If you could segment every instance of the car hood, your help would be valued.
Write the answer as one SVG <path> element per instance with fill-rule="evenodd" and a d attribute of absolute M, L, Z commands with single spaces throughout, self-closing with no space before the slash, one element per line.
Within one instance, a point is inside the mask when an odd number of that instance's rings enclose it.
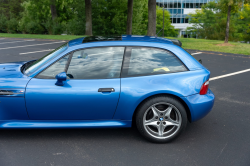
<path fill-rule="evenodd" d="M 28 82 L 28 81 L 32 78 L 25 75 L 21 72 L 21 67 L 27 62 L 17 62 L 13 63 L 6 63 L 0 64 L 0 89 L 18 88 L 18 89 L 22 88 L 21 89 L 25 88 Z"/>

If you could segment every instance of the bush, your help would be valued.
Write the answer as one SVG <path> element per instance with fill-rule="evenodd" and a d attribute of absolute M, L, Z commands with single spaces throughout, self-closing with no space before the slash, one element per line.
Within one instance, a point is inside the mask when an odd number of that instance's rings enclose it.
<path fill-rule="evenodd" d="M 18 31 L 18 20 L 16 18 L 12 18 L 8 21 L 7 22 L 7 32 L 10 33 L 17 33 Z"/>
<path fill-rule="evenodd" d="M 85 33 L 85 23 L 82 21 L 77 20 L 79 19 L 72 19 L 74 20 L 70 20 L 66 25 L 67 34 L 76 35 L 81 35 Z"/>
<path fill-rule="evenodd" d="M 1 16 L 0 14 L 0 32 L 2 32 L 6 33 L 7 31 L 7 20 L 6 16 L 2 14 Z"/>
<path fill-rule="evenodd" d="M 52 32 L 54 35 L 58 35 L 62 34 L 65 30 L 65 25 L 62 23 L 54 23 L 53 26 Z"/>
<path fill-rule="evenodd" d="M 44 26 L 46 29 L 48 33 L 48 34 L 55 35 L 62 34 L 65 30 L 65 26 L 64 24 L 59 22 L 57 19 L 55 20 L 48 19 L 44 24 Z"/>
<path fill-rule="evenodd" d="M 38 23 L 34 21 L 31 21 L 27 22 L 21 22 L 19 28 L 19 30 L 23 32 L 23 33 L 36 34 L 43 34 L 45 33 L 45 29 Z"/>

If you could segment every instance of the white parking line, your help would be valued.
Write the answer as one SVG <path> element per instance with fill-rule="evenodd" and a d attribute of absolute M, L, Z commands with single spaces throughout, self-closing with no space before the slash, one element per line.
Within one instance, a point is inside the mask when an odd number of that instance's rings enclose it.
<path fill-rule="evenodd" d="M 203 52 L 198 52 L 196 53 L 192 53 L 191 55 L 201 54 Z"/>
<path fill-rule="evenodd" d="M 26 47 L 35 46 L 42 45 L 53 44 L 65 42 L 66 41 L 62 41 L 58 42 L 46 43 L 40 44 L 28 45 L 20 46 L 12 47 L 0 48 L 0 50 L 8 49 L 17 48 Z"/>
<path fill-rule="evenodd" d="M 208 80 L 210 81 L 222 78 L 231 76 L 243 73 L 248 72 L 250 71 L 250 69 L 245 69 L 247 70 L 244 70 L 232 73 L 219 76 L 211 78 Z"/>
<path fill-rule="evenodd" d="M 14 43 L 21 42 L 32 41 L 36 41 L 34 40 L 22 40 L 24 41 L 20 41 L 8 42 L 0 43 L 1 44 Z"/>
<path fill-rule="evenodd" d="M 32 52 L 20 53 L 20 55 L 27 54 L 37 53 L 40 52 L 53 51 L 55 49 L 50 49 L 46 50 L 36 51 Z"/>

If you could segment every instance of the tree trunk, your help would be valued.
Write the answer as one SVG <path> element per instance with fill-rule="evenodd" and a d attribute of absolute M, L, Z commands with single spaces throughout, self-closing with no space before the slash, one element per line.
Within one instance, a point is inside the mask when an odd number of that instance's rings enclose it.
<path fill-rule="evenodd" d="M 226 29 L 225 39 L 224 43 L 228 43 L 229 35 L 229 30 L 230 16 L 231 10 L 231 6 L 232 5 L 228 6 L 227 18 Z"/>
<path fill-rule="evenodd" d="M 164 16 L 165 10 L 165 5 L 164 7 L 165 4 L 163 2 L 163 38 L 164 36 L 164 18 L 165 20 Z"/>
<path fill-rule="evenodd" d="M 156 0 L 148 0 L 148 28 L 147 35 L 150 36 L 156 36 Z"/>
<path fill-rule="evenodd" d="M 57 17 L 56 4 L 55 0 L 50 0 L 50 5 L 51 3 L 50 7 L 52 16 L 52 20 L 55 20 Z"/>
<path fill-rule="evenodd" d="M 85 0 L 85 6 L 86 18 L 86 22 L 85 35 L 90 35 L 91 37 L 92 33 L 92 13 L 91 0 Z"/>
<path fill-rule="evenodd" d="M 127 26 L 126 33 L 129 35 L 133 34 L 132 33 L 132 25 L 133 11 L 133 0 L 128 0 L 128 7 L 127 22 Z"/>

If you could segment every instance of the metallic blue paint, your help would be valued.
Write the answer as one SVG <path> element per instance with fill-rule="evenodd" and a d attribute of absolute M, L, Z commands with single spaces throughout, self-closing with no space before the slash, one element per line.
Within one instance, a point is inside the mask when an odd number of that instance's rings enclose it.
<path fill-rule="evenodd" d="M 24 97 L 18 97 L 6 96 L 4 97 L 0 97 L 0 121 L 3 120 L 25 120 L 29 119 L 27 113 L 25 105 L 25 101 Z"/>
<path fill-rule="evenodd" d="M 83 121 L 75 120 L 74 121 L 66 120 L 61 121 L 57 120 L 44 120 L 46 121 L 38 120 L 0 120 L 0 128 L 43 128 L 41 129 L 50 128 L 104 128 L 123 127 L 131 127 L 131 121 L 113 120 L 95 120 L 97 121 L 91 120 L 93 121 L 87 120 Z"/>
<path fill-rule="evenodd" d="M 12 89 L 17 89 L 24 90 L 27 84 L 27 83 L 31 78 L 32 77 L 28 77 L 21 72 L 20 70 L 21 66 L 26 62 L 19 62 L 15 63 L 10 63 L 0 64 L 0 90 L 5 89 L 5 90 Z"/>
<path fill-rule="evenodd" d="M 143 42 L 141 41 L 152 42 L 157 42 L 169 44 L 173 44 L 174 43 L 170 40 L 166 38 L 156 37 L 152 36 L 148 36 L 132 35 L 122 35 L 122 41 L 138 41 Z"/>
<path fill-rule="evenodd" d="M 151 96 L 159 94 L 170 94 L 179 97 L 189 96 L 194 94 L 198 94 L 203 83 L 209 78 L 210 74 L 208 71 L 203 69 L 204 70 L 199 70 L 182 72 L 166 74 L 146 76 L 137 77 L 121 78 L 121 92 L 119 102 L 114 119 L 120 119 L 129 120 L 132 118 L 134 111 L 141 102 Z"/>
<path fill-rule="evenodd" d="M 198 120 L 204 117 L 211 111 L 214 104 L 214 95 L 210 89 L 209 89 L 207 94 L 205 95 L 203 95 L 197 94 L 185 97 L 182 97 L 183 101 L 188 105 L 191 115 L 191 121 L 193 122 Z"/>
<path fill-rule="evenodd" d="M 69 41 L 68 44 L 69 47 L 76 45 L 82 44 L 82 42 L 85 37 L 81 37 L 83 38 L 79 38 Z"/>
<path fill-rule="evenodd" d="M 118 102 L 120 91 L 120 78 L 115 79 L 87 80 L 67 80 L 63 86 L 55 86 L 56 79 L 41 79 L 33 78 L 27 86 L 25 95 L 26 101 L 27 110 L 31 119 L 36 120 L 83 120 L 108 119 L 112 119 Z M 116 92 L 98 92 L 98 88 L 114 88 Z"/>
<path fill-rule="evenodd" d="M 141 41 L 152 42 L 157 42 L 169 44 L 173 44 L 173 43 L 170 39 L 158 37 L 151 36 L 147 36 L 133 35 L 122 35 L 121 37 L 121 41 L 138 41 L 143 42 Z M 82 44 L 83 41 L 85 37 L 80 37 L 82 38 L 79 38 L 69 41 L 68 44 L 69 47 Z M 96 42 L 95 40 L 94 42 Z M 117 40 L 116 42 L 118 42 Z"/>
<path fill-rule="evenodd" d="M 191 121 L 195 121 L 202 118 L 212 109 L 214 101 L 214 96 L 210 89 L 206 95 L 199 95 L 201 86 L 210 76 L 210 72 L 194 59 L 191 55 L 181 48 L 164 39 L 164 42 L 158 41 L 163 39 L 159 39 L 144 37 L 140 42 L 137 36 L 123 36 L 121 41 L 92 42 L 82 44 L 83 38 L 70 41 L 66 50 L 43 65 L 28 77 L 21 72 L 21 66 L 26 62 L 0 64 L 0 90 L 4 90 L 11 91 L 15 93 L 23 91 L 23 93 L 12 95 L 0 95 L 0 128 L 74 128 L 78 127 L 82 128 L 91 127 L 130 127 L 134 112 L 139 104 L 146 99 L 152 96 L 162 94 L 168 94 L 173 95 L 184 101 L 188 107 L 191 115 Z M 57 79 L 39 79 L 35 78 L 36 75 L 63 56 L 75 50 L 103 46 L 138 46 L 159 48 L 168 50 L 175 54 L 185 65 L 189 71 L 157 75 L 111 79 L 81 80 L 66 80 L 64 86 L 55 86 Z M 114 88 L 116 92 L 98 92 L 98 88 Z M 144 39 L 151 40 L 149 43 Z"/>
<path fill-rule="evenodd" d="M 63 73 L 58 73 L 60 74 L 56 75 L 57 82 L 54 84 L 58 86 L 63 86 L 64 85 L 64 81 L 68 80 L 67 79 L 67 77 L 66 72 L 61 72 Z"/>

